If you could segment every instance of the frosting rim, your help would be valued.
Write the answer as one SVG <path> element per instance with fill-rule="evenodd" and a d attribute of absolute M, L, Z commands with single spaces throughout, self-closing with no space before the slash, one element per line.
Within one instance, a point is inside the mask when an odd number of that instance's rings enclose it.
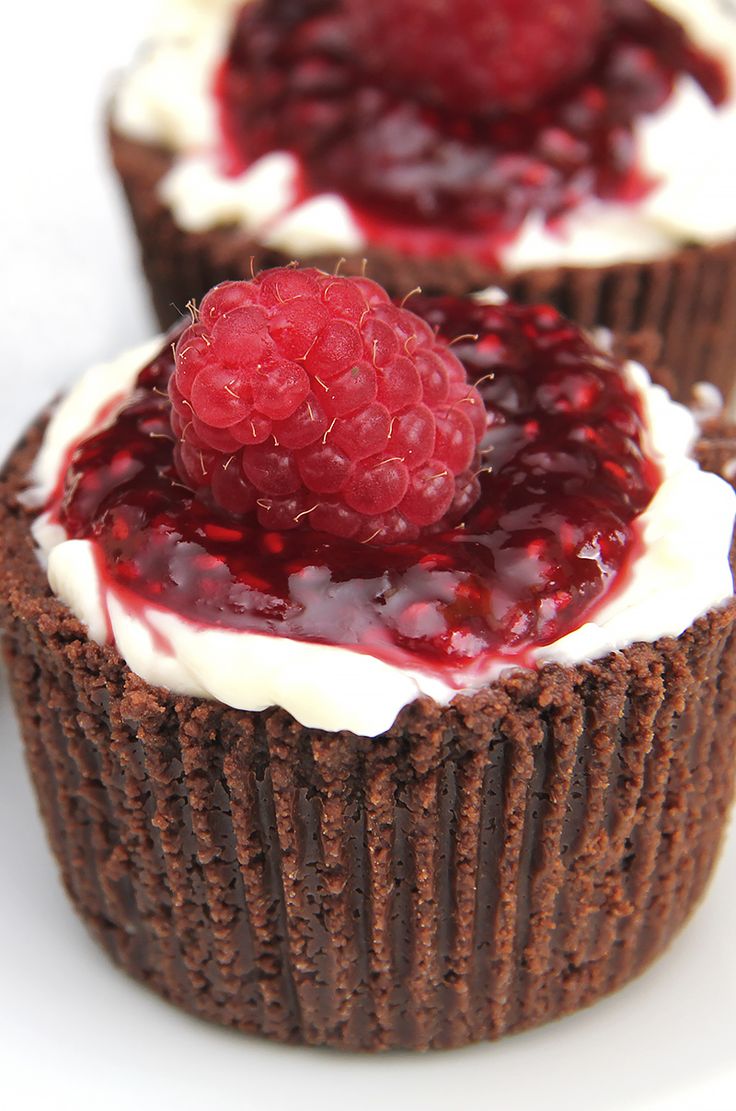
<path fill-rule="evenodd" d="M 459 694 L 476 691 L 511 670 L 508 663 L 491 666 L 461 690 L 419 669 L 404 669 L 348 647 L 317 644 L 250 632 L 208 628 L 151 605 L 146 607 L 146 622 L 136 618 L 121 589 L 103 584 L 97 566 L 93 540 L 69 540 L 63 528 L 42 512 L 33 523 L 33 534 L 52 589 L 87 627 L 91 638 L 103 644 L 112 639 L 131 669 L 151 684 L 179 693 L 214 699 L 239 709 L 258 711 L 277 704 L 306 726 L 375 736 L 390 728 L 402 707 L 425 695 L 444 706 Z M 663 482 L 639 521 L 644 550 L 632 562 L 627 583 L 599 608 L 594 619 L 557 641 L 533 652 L 534 663 L 570 665 L 600 658 L 637 642 L 679 636 L 699 617 L 733 597 L 733 579 L 728 561 L 736 513 L 736 493 L 723 479 L 701 470 L 690 454 L 699 434 L 694 415 L 652 382 L 642 366 L 628 362 L 626 376 L 642 398 L 649 435 L 647 449 L 661 468 Z M 50 420 L 32 470 L 26 505 L 41 511 L 57 487 L 71 448 L 95 429 L 95 414 L 129 393 L 139 371 L 161 346 L 162 336 L 111 361 L 90 369 L 57 407 Z M 488 303 L 498 302 L 498 290 L 489 290 L 477 296 Z M 162 639 L 173 647 L 170 654 L 161 650 Z"/>

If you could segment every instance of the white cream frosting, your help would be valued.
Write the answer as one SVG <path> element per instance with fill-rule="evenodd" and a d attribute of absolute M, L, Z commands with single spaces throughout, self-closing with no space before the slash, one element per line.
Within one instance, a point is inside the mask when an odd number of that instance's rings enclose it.
<path fill-rule="evenodd" d="M 178 155 L 172 168 L 159 187 L 181 228 L 194 232 L 233 222 L 289 255 L 302 258 L 319 253 L 361 253 L 368 245 L 347 201 L 336 194 L 315 197 L 295 206 L 299 165 L 294 155 L 281 151 L 263 158 L 238 178 L 223 177 L 213 144 L 217 129 L 211 83 L 239 0 L 170 0 L 158 25 L 158 37 L 123 81 L 114 105 L 115 125 L 130 137 L 165 145 Z M 692 78 L 682 77 L 669 103 L 659 112 L 640 121 L 635 131 L 643 172 L 662 183 L 641 203 L 622 205 L 589 200 L 550 229 L 540 214 L 531 214 L 501 257 L 503 268 L 511 273 L 548 265 L 603 265 L 660 258 L 688 241 L 712 245 L 736 237 L 736 211 L 730 186 L 736 175 L 736 95 L 722 108 L 715 108 Z M 721 58 L 736 83 L 736 12 L 723 0 L 653 0 L 659 7 L 682 21 L 695 41 Z"/>
<path fill-rule="evenodd" d="M 214 698 L 236 708 L 254 710 L 280 705 L 306 726 L 376 736 L 391 726 L 401 708 L 424 694 L 445 705 L 458 693 L 457 688 L 421 670 L 395 666 L 360 651 L 247 632 L 202 627 L 169 611 L 149 605 L 143 621 L 122 591 L 100 580 L 92 541 L 68 539 L 64 530 L 41 513 L 33 529 L 53 590 L 88 628 L 91 639 L 104 643 L 111 629 L 113 641 L 131 669 L 147 681 L 178 693 Z M 680 635 L 695 619 L 732 596 L 733 584 L 728 557 L 736 512 L 736 494 L 717 476 L 702 472 L 689 455 L 698 429 L 689 411 L 670 400 L 663 388 L 652 386 L 644 369 L 629 363 L 627 374 L 643 398 L 650 434 L 649 450 L 663 471 L 664 482 L 641 518 L 643 549 L 623 588 L 601 607 L 593 621 L 535 653 L 535 662 L 575 663 L 598 658 L 638 641 Z M 54 412 L 34 467 L 27 502 L 41 508 L 56 488 L 72 447 L 91 432 L 93 417 L 130 390 L 140 368 L 154 354 L 160 339 L 88 372 Z M 499 663 L 471 676 L 467 689 L 477 689 L 506 671 L 508 664 Z M 497 303 L 497 294 L 490 291 L 480 299 Z"/>
<path fill-rule="evenodd" d="M 125 134 L 142 141 L 163 145 L 181 153 L 209 147 L 217 130 L 216 107 L 212 93 L 215 70 L 225 51 L 234 13 L 241 5 L 241 0 L 159 0 L 151 32 L 151 38 L 124 79 L 114 103 L 115 125 Z"/>

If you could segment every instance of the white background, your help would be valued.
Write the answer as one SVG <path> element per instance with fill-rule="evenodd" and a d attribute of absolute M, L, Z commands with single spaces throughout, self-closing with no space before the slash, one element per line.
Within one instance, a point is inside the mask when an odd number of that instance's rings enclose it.
<path fill-rule="evenodd" d="M 158 1000 L 107 964 L 67 905 L 43 837 L 25 772 L 5 685 L 0 688 L 0 1099 L 1 1111 L 161 1111 L 321 1109 L 495 1109 L 513 1111 L 735 1111 L 736 1100 L 736 837 L 732 836 L 708 899 L 671 951 L 641 980 L 587 1012 L 502 1043 L 443 1054 L 373 1058 L 279 1047 L 198 1023 Z M 91 363 L 114 355 L 153 331 L 122 202 L 106 161 L 102 117 L 112 75 L 131 55 L 150 17 L 151 0 L 43 0 L 33 5 L 4 0 L 0 8 L 0 92 L 2 140 L 0 171 L 0 446 L 4 454 L 24 424 L 53 393 Z"/>

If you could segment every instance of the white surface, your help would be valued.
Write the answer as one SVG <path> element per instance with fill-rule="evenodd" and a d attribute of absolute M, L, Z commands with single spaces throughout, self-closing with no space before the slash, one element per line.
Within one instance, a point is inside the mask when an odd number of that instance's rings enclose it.
<path fill-rule="evenodd" d="M 423 1057 L 359 1058 L 312 1050 L 285 1049 L 211 1028 L 181 1015 L 118 973 L 93 945 L 67 905 L 40 830 L 4 686 L 0 691 L 0 863 L 0 1107 L 9 1111 L 141 1111 L 282 1111 L 292 1107 L 340 1111 L 476 1108 L 485 1111 L 730 1111 L 736 1106 L 735 1012 L 736 1004 L 736 843 L 733 836 L 706 904 L 672 949 L 643 979 L 589 1011 L 542 1030 L 490 1046 Z M 5 6 L 0 51 L 5 163 L 0 180 L 0 213 L 2 333 L 0 444 L 4 450 L 45 399 L 86 367 L 151 334 L 153 323 L 147 312 L 119 199 L 107 170 L 99 123 L 108 72 L 128 58 L 148 16 L 149 0 L 110 5 L 91 0 Z M 49 93 L 37 87 L 39 73 Z"/>

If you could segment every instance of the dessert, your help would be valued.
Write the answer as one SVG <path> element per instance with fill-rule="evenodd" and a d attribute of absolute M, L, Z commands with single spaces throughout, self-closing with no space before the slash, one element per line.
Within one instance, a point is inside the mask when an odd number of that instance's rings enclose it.
<path fill-rule="evenodd" d="M 248 278 L 252 255 L 258 267 L 310 260 L 330 271 L 340 255 L 353 273 L 367 256 L 371 274 L 399 298 L 418 285 L 427 293 L 465 294 L 492 286 L 504 286 L 517 300 L 551 302 L 586 327 L 598 324 L 625 335 L 644 332 L 658 338 L 671 390 L 686 400 L 695 381 L 706 378 L 730 395 L 736 349 L 736 217 L 729 186 L 736 128 L 736 20 L 729 6 L 711 0 L 695 5 L 679 0 L 561 0 L 553 6 L 534 0 L 444 0 L 429 7 L 419 0 L 365 4 L 357 0 L 315 0 L 297 5 L 258 0 L 209 4 L 178 0 L 151 45 L 120 83 L 110 111 L 112 153 L 131 205 L 158 314 L 169 325 L 191 296 L 226 278 Z"/>
<path fill-rule="evenodd" d="M 0 494 L 0 616 L 14 696 L 40 806 L 68 891 L 91 930 L 124 969 L 194 1014 L 282 1040 L 367 1049 L 455 1046 L 532 1026 L 590 1003 L 638 973 L 664 948 L 702 895 L 722 837 L 736 767 L 736 606 L 729 558 L 736 506 L 733 488 L 706 467 L 721 464 L 733 435 L 721 427 L 699 441 L 694 419 L 636 364 L 618 361 L 550 307 L 418 296 L 401 307 L 372 281 L 298 269 L 275 269 L 213 289 L 172 333 L 87 374 L 53 412 L 33 426 L 6 463 Z"/>

